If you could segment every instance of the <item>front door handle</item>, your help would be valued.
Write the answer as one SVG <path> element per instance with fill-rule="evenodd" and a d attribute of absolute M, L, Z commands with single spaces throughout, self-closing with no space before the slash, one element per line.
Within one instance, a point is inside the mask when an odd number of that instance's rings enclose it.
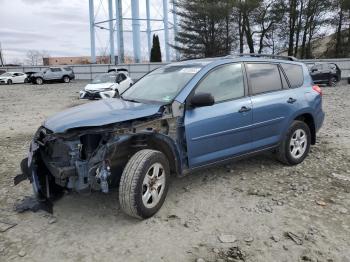
<path fill-rule="evenodd" d="M 296 102 L 297 100 L 291 97 L 287 100 L 287 104 L 288 103 L 292 104 Z"/>
<path fill-rule="evenodd" d="M 242 113 L 247 112 L 251 110 L 251 108 L 250 107 L 242 106 L 240 110 L 237 112 Z"/>

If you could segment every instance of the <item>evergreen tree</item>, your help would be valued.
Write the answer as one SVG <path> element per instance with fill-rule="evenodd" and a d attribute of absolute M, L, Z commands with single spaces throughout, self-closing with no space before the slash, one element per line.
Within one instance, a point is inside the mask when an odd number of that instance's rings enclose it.
<path fill-rule="evenodd" d="M 233 1 L 229 0 L 219 0 L 215 1 L 209 0 L 178 0 L 176 13 L 180 19 L 179 24 L 180 29 L 176 37 L 177 45 L 173 47 L 178 50 L 179 50 L 183 58 L 196 58 L 221 56 L 229 54 L 232 50 L 232 46 L 235 40 L 234 36 L 232 10 L 233 12 Z"/>
<path fill-rule="evenodd" d="M 154 34 L 153 37 L 153 42 L 151 50 L 150 61 L 151 62 L 162 62 L 162 58 L 160 44 L 158 35 Z"/>

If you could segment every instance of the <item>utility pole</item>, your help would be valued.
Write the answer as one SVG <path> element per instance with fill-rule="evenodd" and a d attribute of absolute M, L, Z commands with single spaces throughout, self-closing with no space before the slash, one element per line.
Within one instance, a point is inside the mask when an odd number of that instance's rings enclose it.
<path fill-rule="evenodd" d="M 109 0 L 108 3 L 109 22 L 109 28 L 110 46 L 110 63 L 114 65 L 115 65 L 115 60 L 114 39 L 114 35 L 113 18 L 113 7 L 112 0 Z"/>
<path fill-rule="evenodd" d="M 140 63 L 141 61 L 141 46 L 140 27 L 139 8 L 139 0 L 131 0 L 132 16 L 132 26 L 133 40 L 134 58 L 134 62 L 136 63 Z"/>
<path fill-rule="evenodd" d="M 123 9 L 122 4 L 122 0 L 117 0 L 115 1 L 116 9 L 116 18 L 117 32 L 117 36 L 118 54 L 118 63 L 124 63 L 124 47 L 123 28 L 123 15 L 122 13 Z"/>
<path fill-rule="evenodd" d="M 4 66 L 3 51 L 2 52 L 1 41 L 0 44 L 0 63 L 3 68 Z"/>
<path fill-rule="evenodd" d="M 164 31 L 164 36 L 165 50 L 166 62 L 169 62 L 170 60 L 169 40 L 169 28 L 168 23 L 169 25 L 168 16 L 168 0 L 163 0 L 163 13 Z"/>
<path fill-rule="evenodd" d="M 152 43 L 151 42 L 151 29 L 150 6 L 150 0 L 146 0 L 146 8 L 147 24 L 147 30 L 146 28 L 147 34 L 148 51 L 148 58 L 150 59 Z"/>
<path fill-rule="evenodd" d="M 89 0 L 89 6 L 90 30 L 90 36 L 91 54 L 91 63 L 95 64 L 96 62 L 96 58 L 95 41 L 95 25 L 94 8 L 94 0 Z"/>

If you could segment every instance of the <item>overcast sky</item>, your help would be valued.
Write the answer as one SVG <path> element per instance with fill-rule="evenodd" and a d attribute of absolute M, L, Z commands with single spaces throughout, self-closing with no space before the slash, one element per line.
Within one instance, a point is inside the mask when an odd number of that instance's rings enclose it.
<path fill-rule="evenodd" d="M 28 50 L 46 51 L 52 56 L 71 56 L 90 55 L 89 15 L 88 0 L 0 0 L 0 40 L 6 62 L 23 61 Z M 99 29 L 96 29 L 97 34 L 96 41 L 98 56 L 108 45 L 108 31 Z M 107 19 L 107 0 L 99 0 L 95 0 L 96 21 Z M 151 0 L 151 14 L 153 18 L 161 18 L 162 8 L 162 0 Z M 125 48 L 128 55 L 132 55 L 132 42 L 131 33 L 125 33 Z M 124 13 L 124 17 L 131 17 L 130 0 L 123 0 Z M 142 50 L 143 56 L 147 56 L 147 43 L 144 32 L 142 35 Z M 145 1 L 140 0 L 140 16 L 145 18 Z M 163 28 L 162 22 L 154 22 L 152 25 L 153 29 Z M 125 30 L 131 29 L 131 22 L 125 22 Z M 162 33 L 159 33 L 162 46 L 163 44 L 163 38 Z M 145 23 L 142 23 L 142 29 L 145 29 Z M 99 5 L 101 1 L 103 5 Z"/>

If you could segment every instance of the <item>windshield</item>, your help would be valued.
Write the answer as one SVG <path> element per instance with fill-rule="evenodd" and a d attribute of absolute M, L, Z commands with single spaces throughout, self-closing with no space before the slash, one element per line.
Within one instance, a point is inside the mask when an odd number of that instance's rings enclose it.
<path fill-rule="evenodd" d="M 112 74 L 100 74 L 102 75 L 98 75 L 92 82 L 93 84 L 108 83 L 115 83 L 116 81 L 116 75 Z"/>
<path fill-rule="evenodd" d="M 11 76 L 13 75 L 11 73 L 5 73 L 0 76 L 6 76 L 4 77 Z"/>
<path fill-rule="evenodd" d="M 144 101 L 152 101 L 156 102 L 165 103 L 172 101 L 175 97 L 193 76 L 201 69 L 201 65 L 197 64 L 195 65 L 180 65 L 167 66 L 159 68 L 145 76 L 138 81 L 136 83 L 123 93 L 122 97 L 127 100 Z"/>

